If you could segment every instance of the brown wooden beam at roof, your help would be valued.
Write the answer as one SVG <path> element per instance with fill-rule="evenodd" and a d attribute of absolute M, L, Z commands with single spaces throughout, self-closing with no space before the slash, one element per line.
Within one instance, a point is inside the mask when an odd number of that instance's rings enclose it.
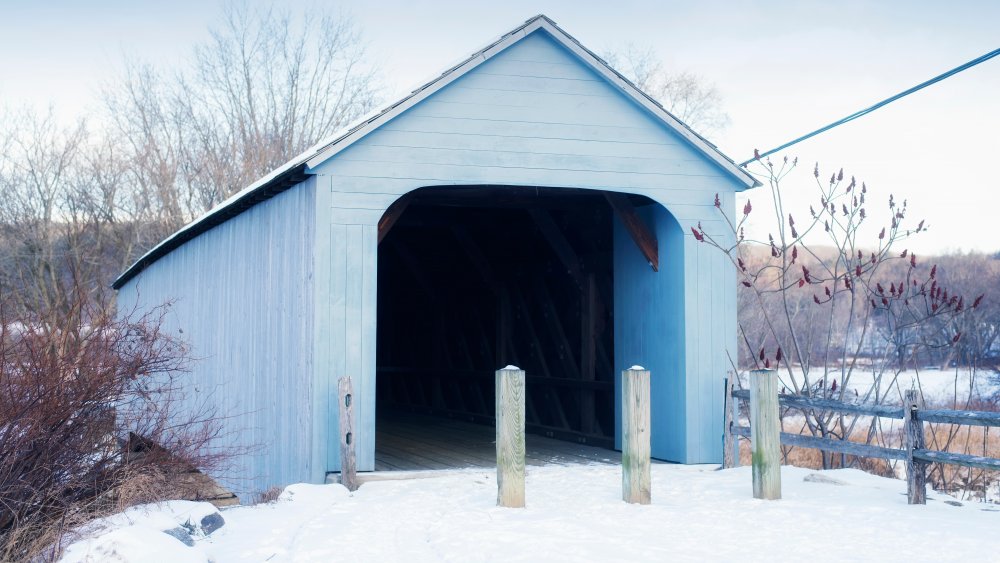
<path fill-rule="evenodd" d="M 658 243 L 654 233 L 648 227 L 639 216 L 627 195 L 611 192 L 604 192 L 605 197 L 623 223 L 640 250 L 654 271 L 658 271 Z"/>
<path fill-rule="evenodd" d="M 456 223 L 452 223 L 450 228 L 455 238 L 466 254 L 478 271 L 484 282 L 496 295 L 500 290 L 498 280 L 490 263 L 490 261 L 465 227 Z"/>
<path fill-rule="evenodd" d="M 409 205 L 412 197 L 404 196 L 392 203 L 378 222 L 378 243 L 381 243 L 385 237 L 392 228 Z"/>

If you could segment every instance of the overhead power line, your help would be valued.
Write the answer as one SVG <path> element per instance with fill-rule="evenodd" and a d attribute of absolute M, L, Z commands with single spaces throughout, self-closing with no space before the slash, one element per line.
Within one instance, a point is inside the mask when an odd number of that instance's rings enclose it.
<path fill-rule="evenodd" d="M 797 138 L 780 146 L 759 154 L 760 158 L 768 156 L 838 126 L 868 114 L 886 105 L 974 66 L 1000 55 L 1000 49 L 996 49 L 917 85 L 883 100 L 875 104 Z M 740 164 L 740 166 L 744 166 L 756 160 L 757 156 Z"/>

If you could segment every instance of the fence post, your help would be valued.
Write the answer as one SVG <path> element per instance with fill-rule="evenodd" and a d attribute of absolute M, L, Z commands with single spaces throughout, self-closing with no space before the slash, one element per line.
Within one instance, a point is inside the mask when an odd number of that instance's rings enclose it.
<path fill-rule="evenodd" d="M 635 366 L 622 372 L 622 474 L 623 500 L 628 503 L 651 504 L 650 434 L 650 372 L 639 366 Z"/>
<path fill-rule="evenodd" d="M 918 392 L 913 389 L 905 390 L 904 399 L 905 433 L 907 457 L 906 462 L 908 504 L 926 504 L 926 463 L 919 460 L 914 460 L 913 456 L 914 450 L 925 449 L 925 441 L 923 425 L 918 416 L 919 408 Z"/>
<path fill-rule="evenodd" d="M 353 398 L 351 378 L 346 376 L 339 379 L 339 408 L 340 444 L 341 470 L 340 481 L 348 490 L 355 491 L 358 487 L 356 472 L 355 441 L 353 435 Z"/>
<path fill-rule="evenodd" d="M 498 506 L 519 508 L 525 506 L 525 372 L 514 366 L 508 366 L 496 372 L 496 442 Z"/>
<path fill-rule="evenodd" d="M 733 387 L 733 374 L 731 371 L 725 379 L 724 415 L 723 458 L 722 469 L 734 468 L 738 462 L 738 454 L 737 445 L 738 443 L 732 430 L 734 425 L 734 410 L 731 406 L 735 399 L 732 397 Z"/>
<path fill-rule="evenodd" d="M 750 375 L 750 415 L 752 462 L 753 494 L 756 499 L 781 499 L 780 428 L 776 371 L 771 370 L 753 370 Z"/>

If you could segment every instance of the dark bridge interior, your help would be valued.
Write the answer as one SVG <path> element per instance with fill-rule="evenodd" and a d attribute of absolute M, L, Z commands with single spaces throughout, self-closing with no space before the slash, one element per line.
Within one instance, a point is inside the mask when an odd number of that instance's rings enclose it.
<path fill-rule="evenodd" d="M 613 222 L 612 196 L 592 190 L 497 187 L 422 188 L 396 204 L 383 217 L 385 236 L 378 251 L 377 411 L 380 417 L 402 411 L 446 416 L 491 425 L 494 417 L 494 370 L 510 363 L 526 370 L 526 419 L 527 431 L 586 444 L 613 447 L 614 428 L 613 341 Z M 646 198 L 617 196 L 637 205 L 649 202 Z"/>

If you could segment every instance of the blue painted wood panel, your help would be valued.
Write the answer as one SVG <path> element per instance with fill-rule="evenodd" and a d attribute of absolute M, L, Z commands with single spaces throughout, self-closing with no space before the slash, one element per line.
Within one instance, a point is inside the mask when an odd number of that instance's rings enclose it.
<path fill-rule="evenodd" d="M 218 445 L 252 449 L 250 454 L 237 458 L 231 472 L 216 477 L 240 495 L 266 490 L 270 486 L 314 479 L 312 474 L 313 400 L 313 321 L 314 209 L 315 179 L 309 179 L 195 238 L 158 261 L 129 282 L 118 292 L 119 311 L 145 310 L 171 302 L 165 322 L 166 333 L 188 342 L 195 361 L 186 377 L 184 408 L 191 412 L 206 404 L 213 406 L 219 415 L 229 417 Z"/>
<path fill-rule="evenodd" d="M 365 198 L 339 184 L 333 185 L 329 177 L 316 176 L 323 194 L 317 198 L 317 237 L 323 240 L 317 243 L 317 263 L 324 266 L 318 277 L 315 309 L 317 329 L 316 336 L 315 378 L 328 397 L 317 402 L 317 411 L 325 414 L 325 420 L 317 419 L 323 434 L 317 447 L 328 471 L 340 471 L 339 441 L 339 402 L 333 399 L 339 378 L 350 376 L 355 390 L 354 414 L 357 467 L 360 471 L 374 470 L 375 382 L 375 365 L 377 290 L 377 222 L 384 210 L 392 202 L 382 198 L 365 207 Z M 313 482 L 322 482 L 322 477 L 317 473 Z M 356 207 L 344 208 L 345 202 Z"/>
<path fill-rule="evenodd" d="M 717 166 L 608 83 L 539 31 L 529 36 L 363 138 L 316 169 L 317 173 L 334 176 L 339 184 L 350 184 L 352 179 L 387 180 L 400 186 L 387 191 L 401 195 L 414 185 L 493 183 L 524 185 L 591 187 L 595 189 L 625 189 L 637 193 L 659 193 L 669 201 L 669 191 L 689 189 L 701 192 L 731 189 L 735 187 Z M 544 76 L 531 68 L 519 69 L 528 60 L 560 69 L 560 76 Z"/>
<path fill-rule="evenodd" d="M 734 267 L 723 253 L 686 235 L 684 245 L 685 307 L 689 312 L 686 316 L 685 337 L 688 382 L 697 384 L 686 393 L 689 424 L 686 431 L 687 453 L 684 463 L 709 463 L 721 461 L 721 447 L 724 383 L 725 374 L 731 369 L 730 357 L 735 358 L 737 349 L 736 290 L 736 275 Z M 732 235 L 720 235 L 724 244 L 732 244 Z"/>
<path fill-rule="evenodd" d="M 691 320 L 686 298 L 688 288 L 684 270 L 685 237 L 676 220 L 661 205 L 642 207 L 640 214 L 656 233 L 660 256 L 660 268 L 657 273 L 652 270 L 621 222 L 615 223 L 614 240 L 615 397 L 616 409 L 621 399 L 621 371 L 633 365 L 640 365 L 651 371 L 651 453 L 655 458 L 681 462 L 688 461 L 690 446 L 686 435 L 689 424 L 690 393 L 697 392 L 699 382 L 687 362 L 686 327 Z M 619 448 L 621 438 L 621 420 L 616 416 L 615 439 Z"/>

